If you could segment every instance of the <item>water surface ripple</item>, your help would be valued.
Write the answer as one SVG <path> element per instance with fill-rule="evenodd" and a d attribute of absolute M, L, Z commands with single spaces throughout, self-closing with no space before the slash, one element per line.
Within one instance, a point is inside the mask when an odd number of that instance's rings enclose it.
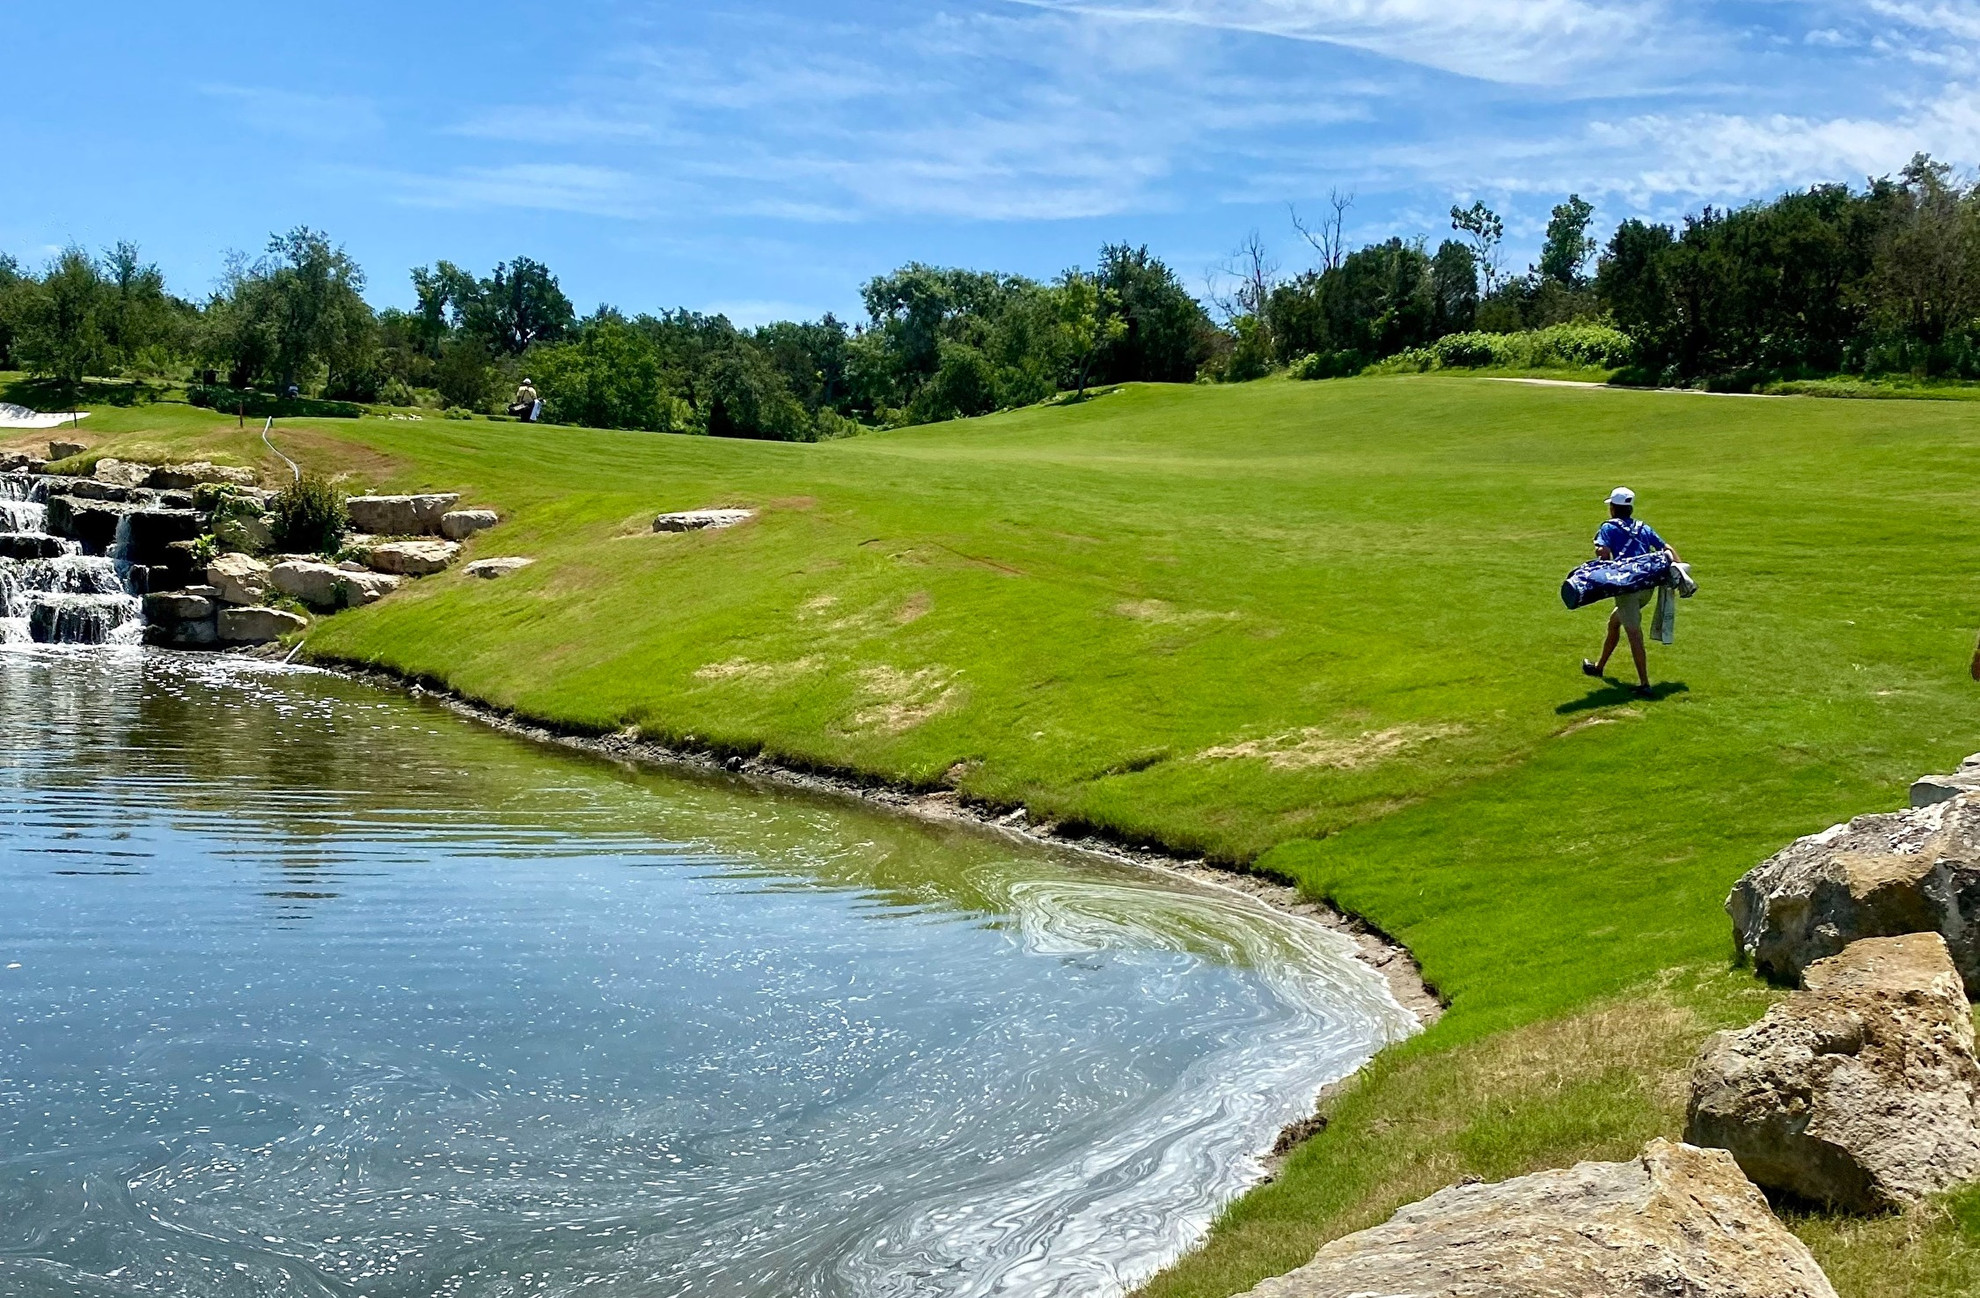
<path fill-rule="evenodd" d="M 575 758 L 491 734 L 436 707 L 325 675 L 218 658 L 8 647 L 0 666 L 0 1293 L 28 1295 L 911 1295 L 1116 1294 L 1200 1238 L 1215 1210 L 1250 1181 L 1276 1130 L 1411 1021 L 1338 935 L 1225 892 L 814 799 Z"/>

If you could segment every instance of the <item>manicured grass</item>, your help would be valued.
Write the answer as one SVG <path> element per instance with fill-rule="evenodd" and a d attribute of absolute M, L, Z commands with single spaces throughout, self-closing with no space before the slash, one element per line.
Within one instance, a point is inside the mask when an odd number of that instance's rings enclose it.
<path fill-rule="evenodd" d="M 506 516 L 471 553 L 534 555 L 536 566 L 494 583 L 448 573 L 313 628 L 308 653 L 386 665 L 535 717 L 960 788 L 982 799 L 1275 871 L 1364 915 L 1407 943 L 1453 1008 L 1433 1032 L 1390 1055 L 1338 1100 L 1335 1122 L 1152 1292 L 1226 1295 L 1463 1171 L 1495 1176 L 1587 1156 L 1618 1157 L 1649 1134 L 1676 1134 L 1672 1095 L 1703 1032 L 1756 1013 L 1758 989 L 1724 970 L 1731 945 L 1721 900 L 1737 875 L 1789 839 L 1854 814 L 1902 805 L 1905 782 L 1980 748 L 1980 691 L 1964 675 L 1977 620 L 1980 411 L 1961 402 L 1730 401 L 1642 391 L 1562 389 L 1431 375 L 1216 388 L 1133 388 L 1084 403 L 803 447 L 436 419 L 278 422 L 278 446 L 371 487 L 456 489 Z M 1617 482 L 1637 488 L 1645 515 L 1693 561 L 1704 589 L 1682 608 L 1675 647 L 1651 646 L 1661 697 L 1643 703 L 1576 670 L 1597 647 L 1603 614 L 1562 610 L 1555 587 L 1586 547 Z M 83 426 L 99 450 L 214 455 L 272 466 L 254 432 L 188 407 L 106 409 Z M 760 508 L 758 520 L 730 531 L 654 536 L 653 512 L 727 503 Z M 1804 1232 L 1885 1259 L 1849 1274 L 1900 1275 L 1892 1239 L 1815 1219 Z M 1649 1038 L 1598 1049 L 1578 1025 L 1593 1014 L 1605 1038 L 1642 1019 Z M 1952 1226 L 1929 1228 L 1959 1266 L 1976 1246 Z"/>

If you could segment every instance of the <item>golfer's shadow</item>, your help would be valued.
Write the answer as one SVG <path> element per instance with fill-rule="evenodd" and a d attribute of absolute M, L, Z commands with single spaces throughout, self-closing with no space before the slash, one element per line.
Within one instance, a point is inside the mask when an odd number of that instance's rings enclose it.
<path fill-rule="evenodd" d="M 1604 684 L 1583 697 L 1557 706 L 1555 710 L 1558 715 L 1567 715 L 1598 708 L 1638 701 L 1658 701 L 1677 694 L 1688 692 L 1688 685 L 1682 682 L 1661 682 L 1652 686 L 1647 696 L 1639 695 L 1629 686 L 1604 679 Z"/>

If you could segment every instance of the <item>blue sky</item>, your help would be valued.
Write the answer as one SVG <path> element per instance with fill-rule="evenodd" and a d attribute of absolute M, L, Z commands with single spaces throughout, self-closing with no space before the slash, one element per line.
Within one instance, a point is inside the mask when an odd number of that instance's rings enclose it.
<path fill-rule="evenodd" d="M 580 307 L 723 309 L 740 322 L 857 310 L 859 282 L 911 259 L 1049 276 L 1117 240 L 1149 244 L 1194 287 L 1255 226 L 1289 271 L 1311 262 L 1286 216 L 1289 202 L 1313 216 L 1331 187 L 1355 192 L 1350 241 L 1445 233 L 1450 203 L 1481 197 L 1507 215 L 1512 263 L 1531 260 L 1549 207 L 1572 189 L 1595 202 L 1602 231 L 1627 214 L 1664 218 L 1820 180 L 1891 173 L 1920 148 L 1967 168 L 1980 159 L 1980 0 L 1773 0 L 1704 5 L 1631 0 L 869 0 L 704 5 L 575 0 L 555 5 L 358 0 L 331 5 L 10 0 L 0 155 L 0 248 L 37 263 L 62 244 L 136 240 L 182 294 L 206 292 L 230 249 L 257 250 L 271 231 L 305 223 L 327 230 L 364 264 L 378 305 L 409 302 L 408 268 L 444 257 L 478 270 L 520 254 L 548 261 Z"/>

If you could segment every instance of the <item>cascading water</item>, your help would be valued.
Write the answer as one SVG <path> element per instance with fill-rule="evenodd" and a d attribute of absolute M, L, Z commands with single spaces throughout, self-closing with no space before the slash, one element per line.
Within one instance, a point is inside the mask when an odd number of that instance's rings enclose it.
<path fill-rule="evenodd" d="M 47 480 L 27 474 L 0 474 L 0 643 L 136 644 L 143 638 L 142 603 L 132 591 L 128 561 L 129 517 L 122 518 L 109 555 L 87 556 L 78 543 L 50 535 L 46 528 Z"/>

